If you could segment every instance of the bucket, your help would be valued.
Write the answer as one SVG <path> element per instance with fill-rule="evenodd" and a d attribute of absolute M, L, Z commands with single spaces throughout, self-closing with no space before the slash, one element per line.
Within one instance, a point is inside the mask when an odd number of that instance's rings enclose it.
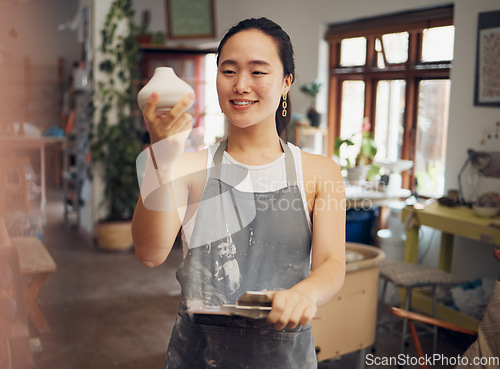
<path fill-rule="evenodd" d="M 405 232 L 404 225 L 401 220 L 401 215 L 402 209 L 406 206 L 405 202 L 399 201 L 394 201 L 389 203 L 390 213 L 388 223 L 388 227 L 392 233 L 392 237 L 397 238 L 404 237 Z"/>
<path fill-rule="evenodd" d="M 405 235 L 401 234 L 398 236 L 393 234 L 393 232 L 389 229 L 382 229 L 377 232 L 377 238 L 379 247 L 385 252 L 387 260 L 398 261 L 404 261 L 405 239 Z"/>
<path fill-rule="evenodd" d="M 346 242 L 351 242 L 370 245 L 374 244 L 373 234 L 376 217 L 376 209 L 370 209 L 365 210 L 359 209 L 349 209 L 346 213 Z"/>

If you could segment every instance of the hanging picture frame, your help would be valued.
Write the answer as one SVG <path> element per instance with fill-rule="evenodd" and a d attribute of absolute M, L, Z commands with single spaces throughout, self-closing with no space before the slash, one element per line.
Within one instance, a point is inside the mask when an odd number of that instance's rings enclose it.
<path fill-rule="evenodd" d="M 475 83 L 474 94 L 474 105 L 483 106 L 500 106 L 500 11 L 478 13 L 476 57 Z"/>
<path fill-rule="evenodd" d="M 215 20 L 214 0 L 166 0 L 167 37 L 172 40 L 187 39 L 215 38 Z"/>

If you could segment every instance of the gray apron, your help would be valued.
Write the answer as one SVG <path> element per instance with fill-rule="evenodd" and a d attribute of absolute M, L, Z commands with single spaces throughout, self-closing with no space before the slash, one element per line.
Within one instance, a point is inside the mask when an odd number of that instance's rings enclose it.
<path fill-rule="evenodd" d="M 277 330 L 263 319 L 255 320 L 240 317 L 192 314 L 187 314 L 185 309 L 235 303 L 245 291 L 277 290 L 290 288 L 307 277 L 310 269 L 311 236 L 297 180 L 293 156 L 287 144 L 281 141 L 285 156 L 287 186 L 277 191 L 261 193 L 242 192 L 220 180 L 223 154 L 227 145 L 226 141 L 219 146 L 214 155 L 214 166 L 209 172 L 207 182 L 197 212 L 189 251 L 177 272 L 177 276 L 182 288 L 179 312 L 170 340 L 165 368 L 172 369 L 203 369 L 208 368 L 247 369 L 312 369 L 318 368 L 310 324 L 292 329 Z"/>

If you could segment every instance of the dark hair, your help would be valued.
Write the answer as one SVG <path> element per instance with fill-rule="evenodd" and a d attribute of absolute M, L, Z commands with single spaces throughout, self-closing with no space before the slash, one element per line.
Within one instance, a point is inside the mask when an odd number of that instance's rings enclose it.
<path fill-rule="evenodd" d="M 276 42 L 278 50 L 278 54 L 281 60 L 283 67 L 283 72 L 285 77 L 292 75 L 292 84 L 295 76 L 295 68 L 293 47 L 289 36 L 278 24 L 266 18 L 251 18 L 241 21 L 232 27 L 224 36 L 219 44 L 217 52 L 217 66 L 219 63 L 219 56 L 223 47 L 229 38 L 242 31 L 255 29 L 260 31 L 271 38 Z M 292 104 L 288 95 L 287 104 L 287 117 L 282 117 L 282 109 L 283 97 L 281 97 L 279 106 L 275 114 L 276 120 L 276 128 L 279 135 L 286 140 L 287 136 L 287 127 L 291 118 L 291 110 Z"/>

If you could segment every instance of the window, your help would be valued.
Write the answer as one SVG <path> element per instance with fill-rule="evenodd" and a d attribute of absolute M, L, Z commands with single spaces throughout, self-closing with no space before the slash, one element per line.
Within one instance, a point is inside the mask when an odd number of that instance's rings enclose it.
<path fill-rule="evenodd" d="M 419 194 L 430 196 L 441 196 L 444 189 L 444 170 L 450 84 L 449 78 L 453 53 L 454 34 L 453 19 L 453 5 L 444 5 L 431 8 L 350 22 L 330 25 L 325 39 L 330 43 L 330 70 L 329 127 L 330 143 L 337 137 L 347 138 L 360 131 L 365 117 L 370 121 L 373 135 L 379 150 L 376 159 L 389 160 L 407 159 L 414 161 L 414 168 L 403 175 L 403 186 L 414 190 L 416 182 Z M 342 147 L 341 160 L 351 160 L 357 151 L 357 141 L 354 146 Z"/>
<path fill-rule="evenodd" d="M 359 37 L 346 39 L 341 40 L 341 47 L 340 66 L 350 66 L 365 65 L 366 61 L 366 37 Z"/>

